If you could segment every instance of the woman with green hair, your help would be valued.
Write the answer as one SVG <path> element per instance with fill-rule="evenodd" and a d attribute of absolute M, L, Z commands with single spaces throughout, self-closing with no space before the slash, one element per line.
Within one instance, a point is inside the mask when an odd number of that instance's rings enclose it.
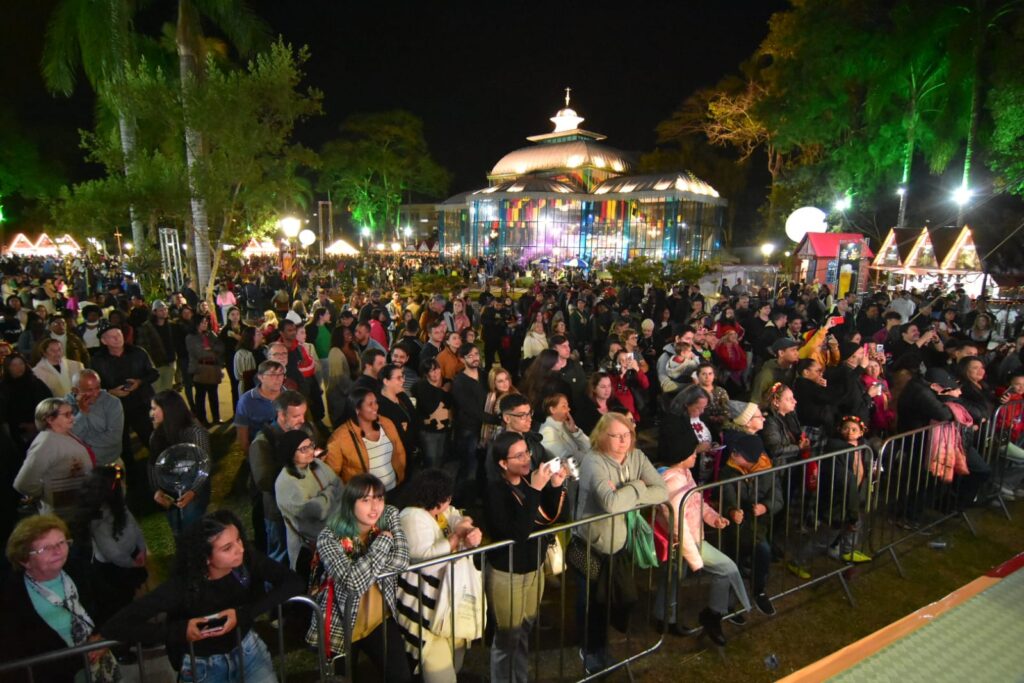
<path fill-rule="evenodd" d="M 343 487 L 338 507 L 328 519 L 317 539 L 317 556 L 314 560 L 313 576 L 314 596 L 324 614 L 328 656 L 332 653 L 357 654 L 364 651 L 388 682 L 401 683 L 411 680 L 409 664 L 405 656 L 402 634 L 392 616 L 397 614 L 396 589 L 397 573 L 409 565 L 408 545 L 400 523 L 398 508 L 384 504 L 384 483 L 372 474 L 362 473 L 352 477 Z M 317 640 L 317 627 L 312 623 L 306 638 L 314 645 Z M 353 651 L 345 653 L 346 637 Z"/>

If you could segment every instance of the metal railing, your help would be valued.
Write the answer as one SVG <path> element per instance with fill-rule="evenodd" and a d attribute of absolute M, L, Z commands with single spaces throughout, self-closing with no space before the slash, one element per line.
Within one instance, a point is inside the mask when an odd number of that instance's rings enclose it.
<path fill-rule="evenodd" d="M 760 589 L 772 601 L 833 579 L 838 582 L 851 605 L 856 603 L 847 578 L 852 565 L 847 553 L 860 552 L 875 559 L 888 554 L 900 575 L 905 575 L 895 548 L 951 519 L 961 518 L 973 534 L 974 528 L 962 505 L 957 505 L 960 477 L 947 484 L 931 473 L 934 425 L 888 437 L 876 451 L 865 444 L 698 486 L 685 493 L 678 511 L 698 500 L 702 523 L 707 505 L 731 519 L 728 527 L 718 530 L 703 526 L 704 539 L 731 558 L 747 576 L 752 597 Z M 657 651 L 664 643 L 669 620 L 663 616 L 661 632 L 647 638 L 652 629 L 626 629 L 622 657 L 597 671 L 586 671 L 575 650 L 586 643 L 598 588 L 611 589 L 616 578 L 614 563 L 595 580 L 570 568 L 564 543 L 560 579 L 556 601 L 544 601 L 544 591 L 538 592 L 535 622 L 531 636 L 532 679 L 588 681 L 624 668 L 632 677 L 631 664 Z M 425 584 L 453 575 L 456 562 L 469 562 L 485 577 L 496 553 L 507 553 L 509 568 L 522 545 L 506 540 L 415 563 L 394 575 L 423 594 Z M 1011 431 L 1021 417 L 1003 405 L 975 431 L 962 433 L 964 446 L 974 447 L 993 470 L 992 484 L 997 490 L 1014 466 L 1006 457 Z M 651 622 L 656 582 L 684 576 L 687 566 L 678 545 L 673 545 L 667 560 L 658 569 L 641 569 L 629 561 L 630 582 L 646 586 L 646 609 L 630 623 Z M 582 538 L 587 558 L 600 557 L 584 529 L 630 513 L 618 512 L 558 524 L 531 534 L 528 541 L 536 543 L 537 563 L 543 573 L 543 553 L 551 538 Z M 309 607 L 319 636 L 316 651 L 316 674 L 321 682 L 331 680 L 335 663 L 343 659 L 347 681 L 353 680 L 352 643 L 346 640 L 344 651 L 328 662 L 323 614 L 311 597 L 295 596 L 286 604 Z M 119 645 L 113 641 L 100 641 L 0 664 L 0 674 L 23 669 L 29 681 L 34 681 L 32 668 L 70 657 L 81 657 L 86 673 L 89 653 Z M 287 680 L 285 632 L 299 631 L 294 622 L 307 620 L 278 605 L 276 670 L 282 683 Z M 666 591 L 668 615 L 680 608 L 707 604 L 695 591 L 702 590 L 705 579 L 697 577 Z M 671 515 L 669 527 L 685 534 L 685 515 L 658 503 L 637 508 L 653 525 L 659 506 Z M 573 633 L 567 615 L 574 590 L 582 607 L 581 631 Z M 767 545 L 773 560 L 786 559 L 786 569 L 759 567 L 757 557 L 763 557 Z M 614 610 L 610 599 L 603 604 L 603 628 L 608 630 Z M 444 636 L 454 654 L 456 637 L 454 616 Z M 429 627 L 423 605 L 419 603 L 416 621 L 421 630 Z M 138 679 L 146 680 L 145 663 L 139 644 Z M 481 623 L 486 623 L 487 609 L 482 601 L 476 605 Z M 448 591 L 450 614 L 456 611 L 456 594 Z M 733 509 L 745 510 L 740 525 L 730 514 Z M 765 512 L 754 514 L 753 502 L 765 504 Z M 615 524 L 611 524 L 610 547 L 616 547 Z M 1010 515 L 1000 496 L 1002 511 Z"/>
<path fill-rule="evenodd" d="M 86 681 L 94 682 L 89 660 L 90 653 L 106 650 L 122 645 L 119 641 L 107 640 L 99 640 L 67 648 L 44 653 L 8 662 L 0 662 L 0 676 L 17 671 L 24 671 L 26 679 L 30 683 L 34 683 L 36 679 L 32 669 L 39 666 L 56 662 L 64 659 L 81 657 Z M 285 627 L 287 611 L 283 609 L 284 605 L 278 605 L 277 610 L 277 635 L 279 656 L 276 665 L 279 680 L 283 683 L 287 682 L 287 673 L 285 665 Z M 286 605 L 303 605 L 311 609 L 313 619 L 316 623 L 322 644 L 324 628 L 323 616 L 315 602 L 306 596 L 295 596 L 286 600 Z M 131 668 L 137 668 L 139 681 L 147 682 L 145 650 L 142 643 L 134 644 L 137 661 Z M 317 648 L 317 674 L 320 681 L 327 681 L 326 660 L 322 646 Z M 245 683 L 244 657 L 239 654 L 240 682 Z M 240 629 L 235 629 L 237 641 L 235 651 L 240 651 L 242 638 Z M 195 658 L 193 644 L 189 642 L 189 656 Z"/>
<path fill-rule="evenodd" d="M 857 472 L 863 473 L 863 486 L 868 489 L 875 466 L 874 452 L 869 446 L 860 446 L 791 462 L 762 471 L 703 484 L 687 491 L 680 504 L 677 532 L 681 539 L 685 531 L 685 510 L 696 496 L 702 519 L 707 505 L 729 520 L 729 525 L 704 536 L 703 543 L 710 543 L 734 561 L 749 579 L 751 596 L 763 593 L 772 601 L 831 579 L 838 580 L 849 602 L 856 604 L 845 575 L 851 563 L 841 560 L 842 554 L 863 551 L 863 534 L 853 534 L 852 540 L 843 538 L 850 525 L 859 526 L 866 500 L 861 502 L 861 487 L 854 485 Z M 772 572 L 764 565 L 766 552 L 786 562 L 787 571 Z M 840 562 L 826 557 L 833 547 L 839 548 Z M 685 572 L 686 562 L 679 557 L 679 572 Z M 741 523 L 736 522 L 735 511 L 742 511 Z M 758 515 L 754 505 L 763 505 L 765 510 Z M 705 604 L 702 599 L 686 601 L 692 604 Z M 856 511 L 856 518 L 850 519 L 850 510 Z M 851 465 L 859 458 L 860 467 Z"/>

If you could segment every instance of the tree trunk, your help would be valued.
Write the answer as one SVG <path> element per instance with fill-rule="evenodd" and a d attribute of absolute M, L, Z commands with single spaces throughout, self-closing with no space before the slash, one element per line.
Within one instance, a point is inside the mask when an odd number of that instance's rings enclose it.
<path fill-rule="evenodd" d="M 194 232 L 194 245 L 196 264 L 196 291 L 208 297 L 211 263 L 208 219 L 205 199 L 202 195 L 196 176 L 197 161 L 203 152 L 202 133 L 193 127 L 189 119 L 187 92 L 201 75 L 197 52 L 198 39 L 197 28 L 194 24 L 194 13 L 189 0 L 179 0 L 176 40 L 179 57 L 179 70 L 183 96 L 185 127 L 185 147 L 191 210 Z"/>
<path fill-rule="evenodd" d="M 136 145 L 136 129 L 135 122 L 122 112 L 118 118 L 119 131 L 124 164 L 124 172 L 126 177 L 130 179 L 134 171 L 133 157 Z M 147 243 L 144 224 L 138 215 L 134 203 L 129 203 L 129 212 L 132 230 L 132 237 L 135 248 L 139 253 L 147 249 Z"/>

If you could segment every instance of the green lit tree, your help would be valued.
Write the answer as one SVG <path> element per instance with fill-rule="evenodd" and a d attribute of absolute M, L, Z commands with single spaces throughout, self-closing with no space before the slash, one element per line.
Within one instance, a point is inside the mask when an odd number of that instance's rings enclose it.
<path fill-rule="evenodd" d="M 410 193 L 437 197 L 445 193 L 449 183 L 449 174 L 431 158 L 423 132 L 422 121 L 409 112 L 396 110 L 387 112 L 353 115 L 342 124 L 339 138 L 327 143 L 321 151 L 322 168 L 319 183 L 321 190 L 328 191 L 349 206 L 356 225 L 370 229 L 375 235 L 396 229 L 400 203 Z"/>

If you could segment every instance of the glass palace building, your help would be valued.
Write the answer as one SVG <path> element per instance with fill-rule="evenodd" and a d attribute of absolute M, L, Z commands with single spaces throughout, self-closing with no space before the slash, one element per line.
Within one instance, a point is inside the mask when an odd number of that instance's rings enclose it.
<path fill-rule="evenodd" d="M 508 153 L 488 173 L 489 187 L 453 196 L 437 206 L 439 217 L 439 248 L 442 255 L 476 257 L 492 256 L 528 262 L 544 258 L 559 262 L 576 258 L 603 262 L 641 257 L 670 260 L 680 258 L 702 261 L 719 248 L 725 201 L 712 186 L 686 171 L 651 175 L 631 175 L 632 163 L 626 154 L 602 143 L 605 136 L 578 128 L 583 120 L 569 106 L 568 93 L 565 106 L 551 120 L 556 128 L 551 132 L 526 138 L 534 144 Z"/>

